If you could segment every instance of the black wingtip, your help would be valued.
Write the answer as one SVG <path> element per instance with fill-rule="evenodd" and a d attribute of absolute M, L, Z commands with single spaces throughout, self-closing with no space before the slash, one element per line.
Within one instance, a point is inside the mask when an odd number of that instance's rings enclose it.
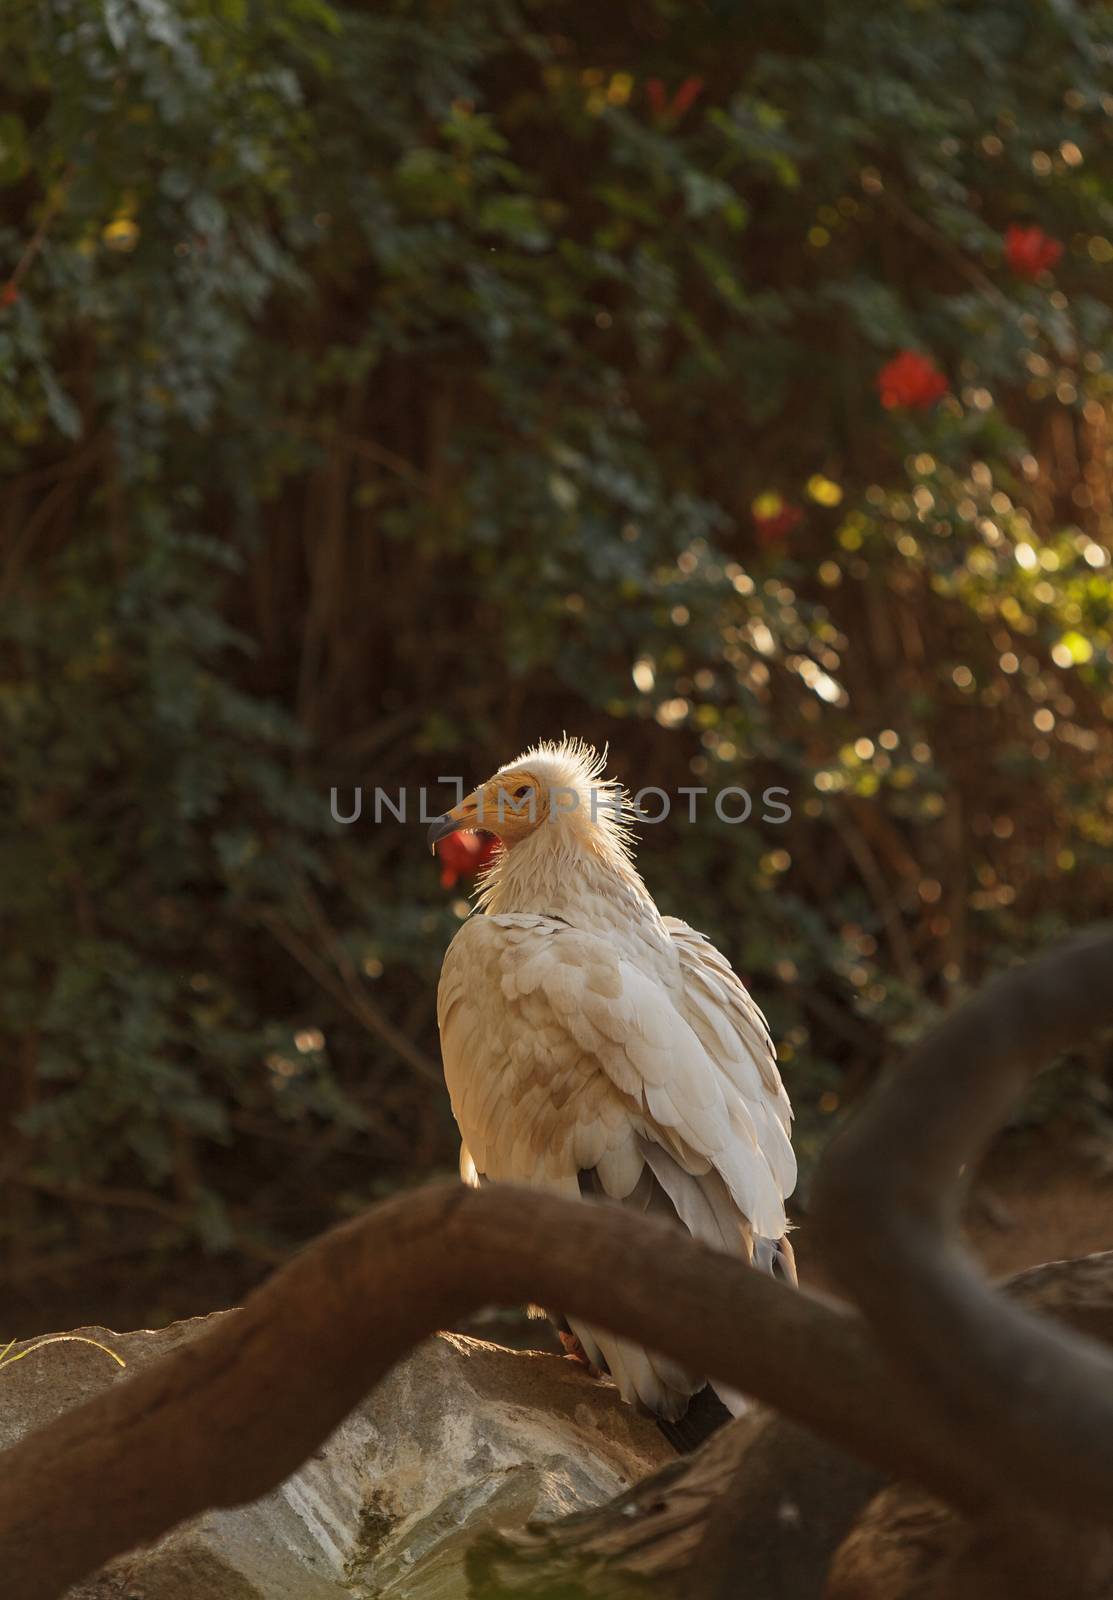
<path fill-rule="evenodd" d="M 730 1412 L 711 1386 L 707 1385 L 693 1397 L 684 1416 L 677 1421 L 671 1422 L 661 1418 L 656 1419 L 658 1428 L 680 1454 L 687 1454 L 695 1450 L 732 1417 Z"/>

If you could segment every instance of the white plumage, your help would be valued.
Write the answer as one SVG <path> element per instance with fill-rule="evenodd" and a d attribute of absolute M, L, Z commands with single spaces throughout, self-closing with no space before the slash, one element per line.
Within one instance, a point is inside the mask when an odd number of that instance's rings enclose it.
<path fill-rule="evenodd" d="M 783 1203 L 795 1185 L 796 1165 L 789 1138 L 791 1115 L 765 1019 L 721 953 L 686 923 L 660 915 L 633 865 L 620 789 L 602 780 L 603 760 L 579 741 L 539 745 L 505 767 L 432 828 L 433 839 L 459 828 L 481 827 L 500 836 L 505 847 L 482 880 L 478 912 L 462 925 L 446 953 L 437 999 L 446 1080 L 463 1141 L 461 1168 L 465 1178 L 527 1184 L 570 1196 L 598 1196 L 673 1217 L 699 1240 L 769 1265 L 778 1253 L 792 1276 Z M 624 1396 L 671 1420 L 680 1417 L 704 1379 L 632 1344 L 574 1320 L 572 1327 L 589 1358 L 610 1371 Z"/>

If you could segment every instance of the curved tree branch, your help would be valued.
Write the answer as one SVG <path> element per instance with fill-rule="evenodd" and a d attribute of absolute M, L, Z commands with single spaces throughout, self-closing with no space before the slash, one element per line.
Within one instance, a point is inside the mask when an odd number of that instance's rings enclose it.
<path fill-rule="evenodd" d="M 402 1195 L 322 1237 L 251 1295 L 244 1308 L 159 1362 L 61 1416 L 0 1456 L 0 1571 L 23 1573 L 21 1600 L 50 1600 L 102 1563 L 209 1507 L 242 1504 L 270 1490 L 296 1469 L 378 1380 L 421 1339 L 481 1306 L 538 1300 L 593 1318 L 623 1335 L 652 1340 L 663 1352 L 716 1373 L 892 1472 L 911 1474 L 945 1495 L 955 1490 L 948 1439 L 908 1388 L 890 1376 L 855 1317 L 687 1240 L 670 1226 L 615 1208 L 494 1185 L 477 1192 L 452 1183 Z M 43 1537 L 58 1518 L 64 1507 L 64 1536 Z"/>
<path fill-rule="evenodd" d="M 1054 1050 L 1070 1047 L 1113 1018 L 1113 938 L 1107 932 L 1060 951 L 1002 981 L 945 1025 L 836 1147 L 818 1185 L 823 1219 L 843 1275 L 877 1324 L 893 1363 L 880 1354 L 863 1322 L 840 1307 L 788 1288 L 641 1215 L 529 1191 L 444 1185 L 397 1197 L 316 1242 L 252 1295 L 244 1308 L 157 1364 L 70 1411 L 0 1456 L 0 1571 L 21 1573 L 21 1600 L 51 1600 L 103 1562 L 209 1507 L 242 1504 L 275 1487 L 299 1465 L 396 1361 L 428 1334 L 485 1305 L 539 1301 L 587 1318 L 738 1387 L 890 1474 L 911 1477 L 965 1511 L 993 1513 L 1013 1483 L 1067 1514 L 1110 1504 L 1109 1362 L 1098 1348 L 1000 1304 L 957 1253 L 946 1232 L 956 1201 L 958 1169 L 995 1127 L 1023 1076 Z M 43 1535 L 60 1517 L 63 1536 Z"/>
<path fill-rule="evenodd" d="M 1113 1023 L 1113 930 L 1094 930 L 997 979 L 923 1042 L 828 1150 L 813 1189 L 813 1214 L 823 1233 L 830 1263 L 868 1321 L 895 1368 L 932 1400 L 954 1443 L 956 1467 L 967 1477 L 969 1490 L 996 1481 L 999 1493 L 1022 1495 L 1045 1512 L 1107 1521 L 1113 1498 L 1113 1357 L 1098 1345 L 1004 1301 L 992 1291 L 956 1241 L 956 1222 L 966 1174 L 1035 1072 L 1061 1052 L 1080 1045 Z"/>
<path fill-rule="evenodd" d="M 757 1406 L 718 1432 L 697 1452 L 670 1463 L 607 1504 L 552 1521 L 481 1533 L 468 1554 L 468 1572 L 474 1592 L 489 1600 L 639 1600 L 673 1593 L 759 1600 L 821 1594 L 832 1556 L 861 1512 L 885 1481 L 883 1474 L 773 1412 Z M 997 1287 L 1001 1293 L 1113 1345 L 1113 1256 L 1113 1252 L 1055 1262 L 1020 1273 Z M 846 1547 L 882 1572 L 874 1592 L 884 1594 L 885 1525 L 872 1509 Z M 929 1498 L 903 1487 L 880 1505 L 921 1505 Z M 940 1522 L 957 1525 L 962 1521 L 933 1499 Z"/>

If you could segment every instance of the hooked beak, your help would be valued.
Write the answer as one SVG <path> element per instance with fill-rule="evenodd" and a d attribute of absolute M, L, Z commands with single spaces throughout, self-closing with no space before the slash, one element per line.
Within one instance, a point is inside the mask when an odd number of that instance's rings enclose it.
<path fill-rule="evenodd" d="M 457 831 L 482 828 L 483 806 L 482 791 L 476 790 L 445 814 L 434 819 L 428 828 L 427 841 L 431 852 L 435 854 L 438 843 Z"/>
<path fill-rule="evenodd" d="M 429 828 L 427 835 L 427 841 L 431 852 L 435 855 L 437 844 L 442 840 L 466 825 L 464 819 L 453 817 L 450 813 L 434 819 Z"/>

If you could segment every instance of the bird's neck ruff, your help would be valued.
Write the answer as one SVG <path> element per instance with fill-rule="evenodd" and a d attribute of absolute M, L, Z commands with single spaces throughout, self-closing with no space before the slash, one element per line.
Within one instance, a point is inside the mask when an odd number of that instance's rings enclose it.
<path fill-rule="evenodd" d="M 549 813 L 528 837 L 496 856 L 480 882 L 478 908 L 491 913 L 535 913 L 562 916 L 576 925 L 591 925 L 634 913 L 659 923 L 658 913 L 632 861 L 631 805 L 619 782 L 602 777 L 606 758 L 577 740 L 536 746 L 501 771 L 527 767 L 548 790 Z"/>

